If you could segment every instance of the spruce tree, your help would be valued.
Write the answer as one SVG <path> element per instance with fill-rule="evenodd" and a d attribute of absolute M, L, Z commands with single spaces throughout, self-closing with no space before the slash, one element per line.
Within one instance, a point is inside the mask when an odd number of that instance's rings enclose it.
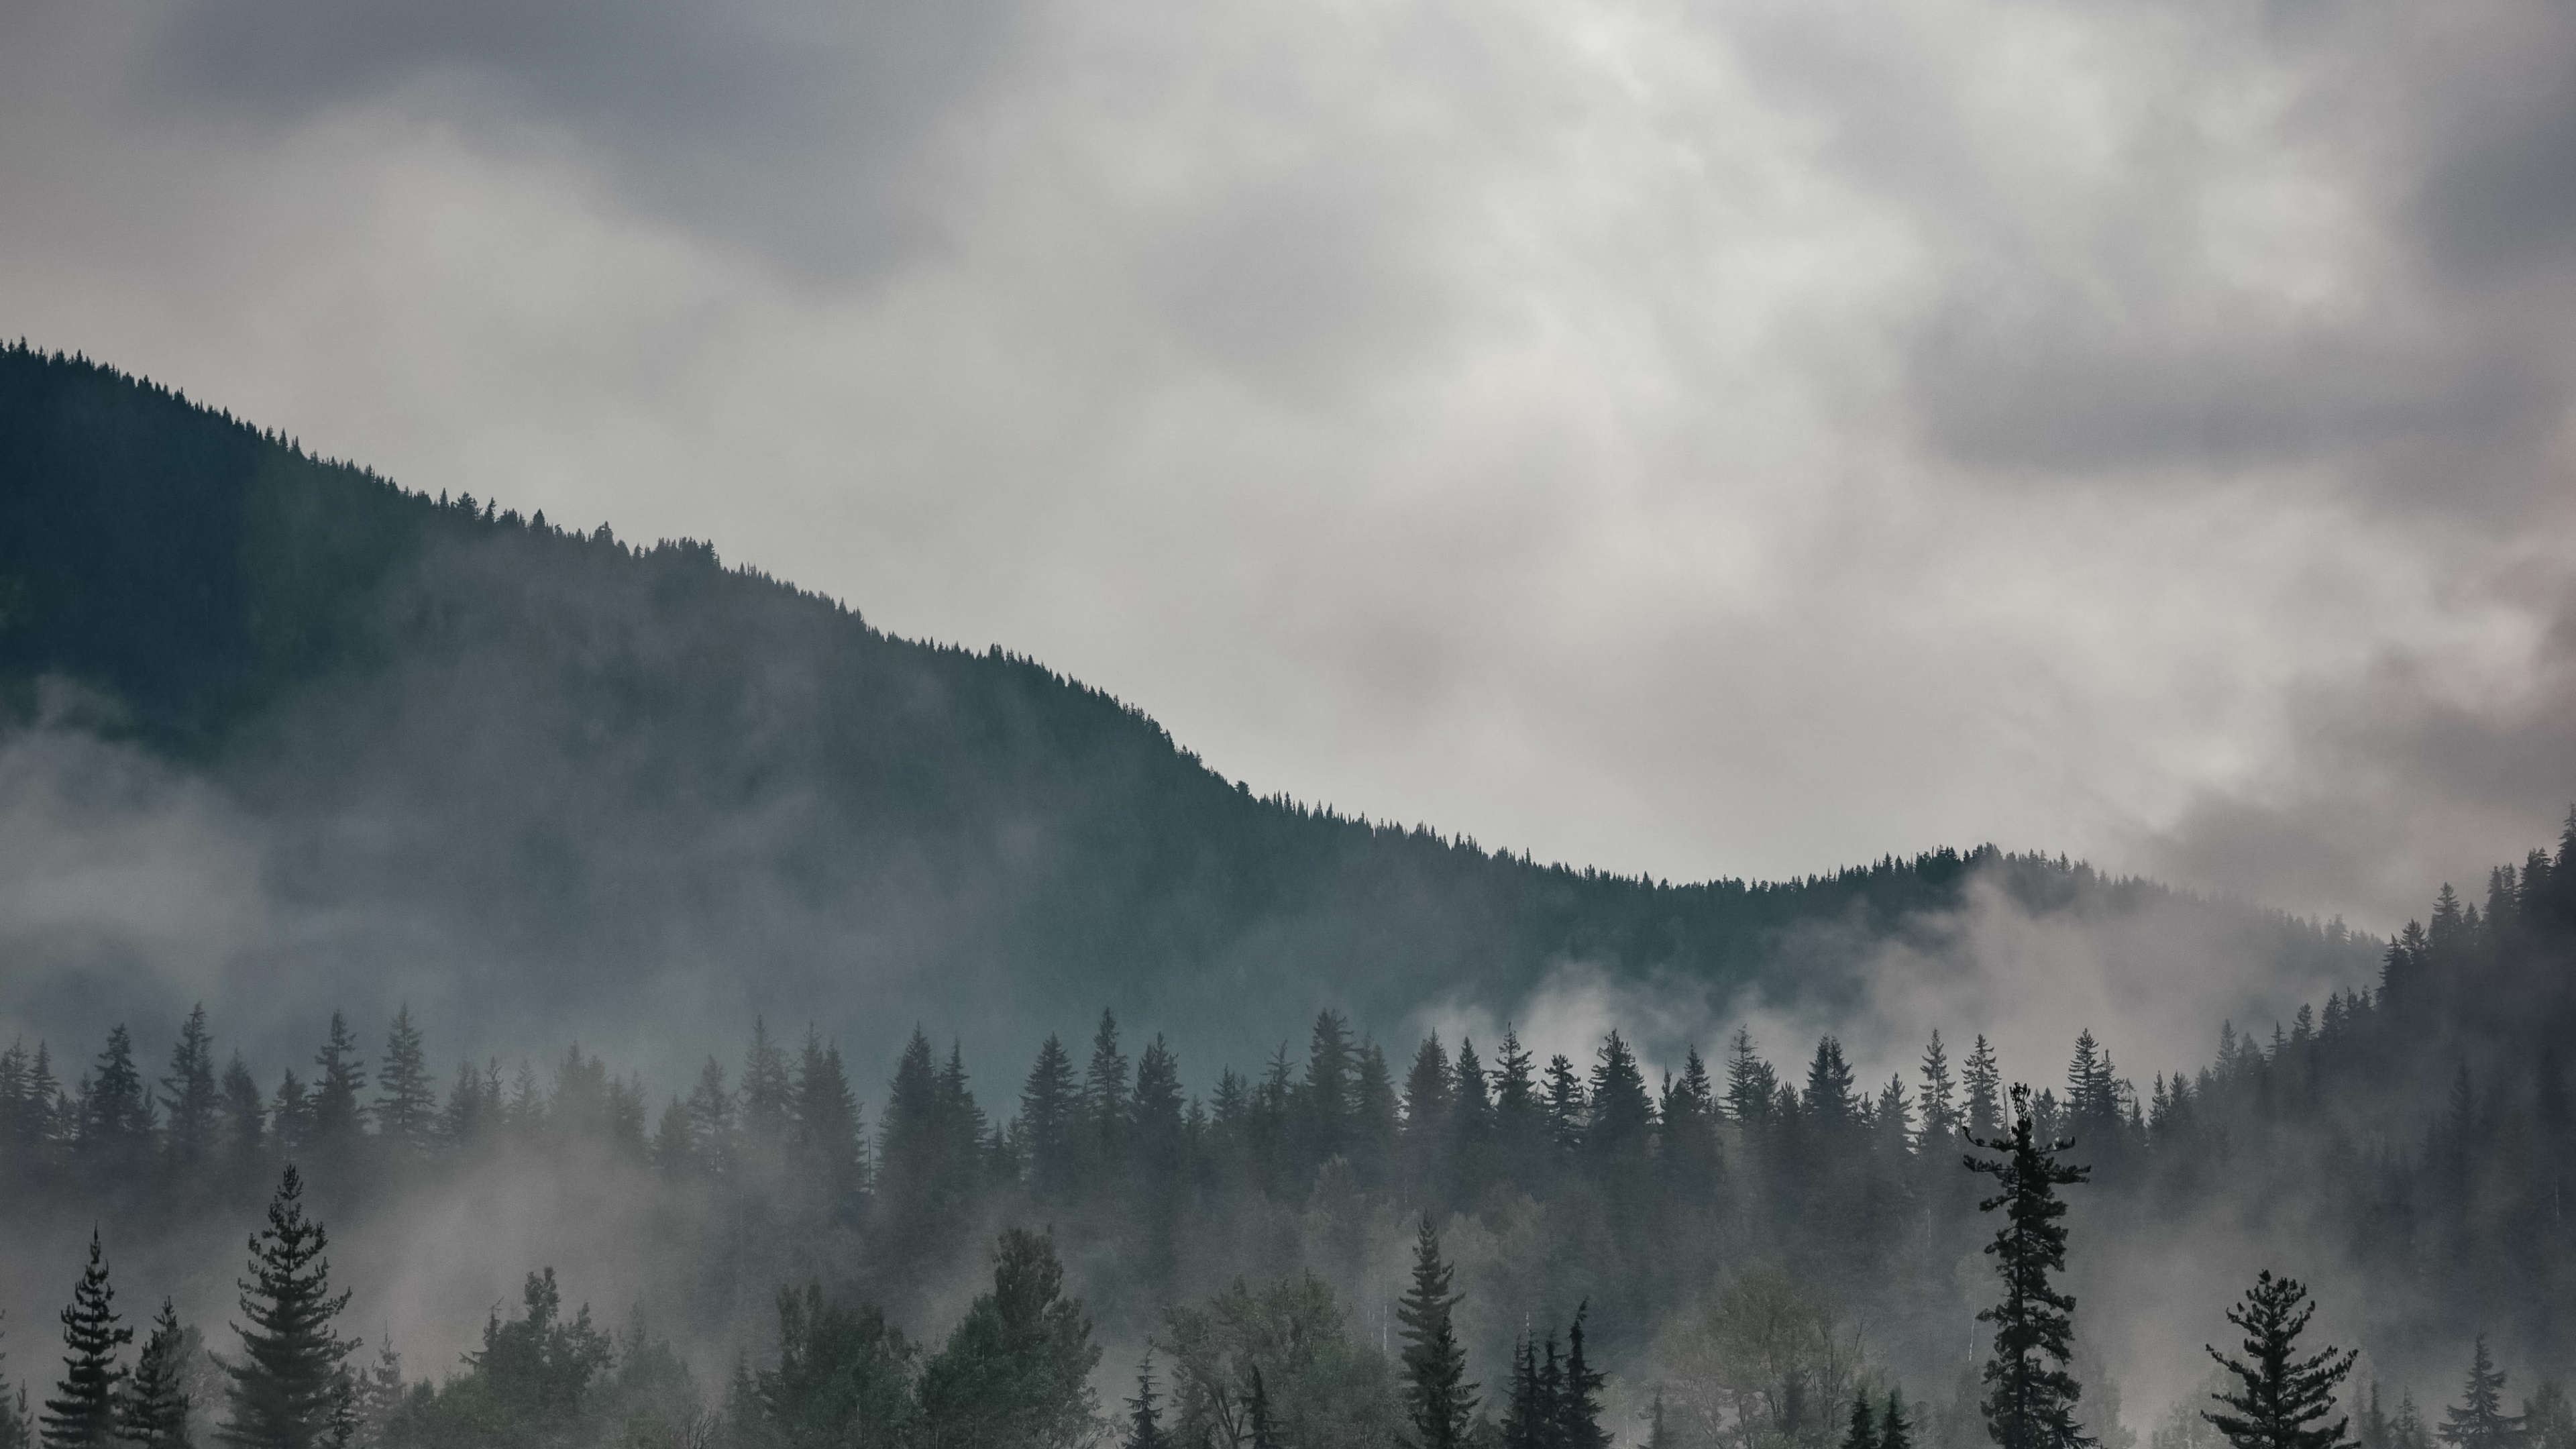
<path fill-rule="evenodd" d="M 1056 1035 L 1050 1034 L 1043 1042 L 1022 1089 L 1018 1125 L 1022 1155 L 1032 1184 L 1046 1197 L 1063 1192 L 1075 1181 L 1081 1158 L 1078 1143 L 1079 1088 L 1069 1055 Z"/>
<path fill-rule="evenodd" d="M 2302 1358 L 2296 1341 L 2316 1311 L 2302 1283 L 2262 1271 L 2241 1304 L 2227 1310 L 2226 1319 L 2244 1333 L 2242 1360 L 2205 1345 L 2205 1352 L 2238 1382 L 2212 1395 L 2232 1413 L 2202 1413 L 2237 1449 L 2351 1449 L 2348 1418 L 2338 1418 L 2329 1426 L 2321 1423 L 2334 1409 L 2336 1391 L 2358 1357 L 2358 1351 L 2340 1351 L 2331 1346 Z"/>
<path fill-rule="evenodd" d="M 1428 1213 L 1420 1219 L 1412 1285 L 1397 1309 L 1405 1346 L 1401 1357 L 1406 1407 L 1420 1449 L 1456 1449 L 1463 1444 L 1476 1406 L 1475 1385 L 1465 1381 L 1465 1355 L 1454 1329 L 1451 1312 L 1462 1297 L 1450 1292 L 1453 1269 L 1442 1260 L 1439 1238 Z"/>
<path fill-rule="evenodd" d="M 133 1057 L 130 1034 L 124 1025 L 113 1026 L 84 1100 L 85 1109 L 80 1124 L 80 1141 L 84 1150 L 122 1161 L 143 1147 L 155 1122 L 152 1102 Z"/>
<path fill-rule="evenodd" d="M 127 1371 L 119 1361 L 119 1349 L 133 1339 L 133 1329 L 121 1326 L 113 1305 L 114 1294 L 99 1234 L 94 1229 L 86 1266 L 61 1317 L 65 1342 L 64 1371 L 53 1396 L 44 1401 L 40 1424 L 44 1449 L 93 1449 L 113 1443 L 118 1433 L 117 1407 Z"/>
<path fill-rule="evenodd" d="M 1606 1381 L 1604 1374 L 1589 1367 L 1585 1351 L 1588 1302 L 1580 1304 L 1570 1329 L 1567 1355 L 1556 1407 L 1556 1449 L 1606 1449 L 1610 1438 L 1600 1426 L 1601 1393 Z"/>
<path fill-rule="evenodd" d="M 404 1003 L 389 1023 L 384 1061 L 377 1078 L 376 1119 L 381 1134 L 389 1140 L 414 1149 L 425 1146 L 436 1124 L 438 1104 L 434 1079 L 427 1066 L 422 1035 Z"/>
<path fill-rule="evenodd" d="M 2502 1413 L 2502 1391 L 2507 1376 L 2495 1367 L 2484 1334 L 2475 1339 L 2472 1365 L 2466 1378 L 2462 1402 L 2446 1409 L 2443 1423 L 2435 1429 L 2435 1436 L 2454 1449 L 2521 1449 L 2527 1439 L 2522 1416 Z"/>
<path fill-rule="evenodd" d="M 314 1058 L 317 1070 L 309 1101 L 309 1141 L 320 1148 L 340 1148 L 355 1140 L 363 1130 L 367 1110 L 360 1098 L 368 1078 L 355 1038 L 342 1013 L 332 1013 L 325 1045 Z"/>
<path fill-rule="evenodd" d="M 1973 1137 L 1992 1137 L 2002 1128 L 2001 1078 L 1994 1052 L 1984 1037 L 1978 1034 L 1963 1068 L 1961 1080 L 1964 1091 L 1964 1128 Z"/>
<path fill-rule="evenodd" d="M 219 1096 L 205 1009 L 200 1002 L 184 1020 L 178 1042 L 174 1045 L 169 1075 L 161 1079 L 161 1103 L 166 1115 L 169 1146 L 174 1157 L 187 1164 L 201 1159 L 211 1145 L 216 1130 Z"/>
<path fill-rule="evenodd" d="M 1927 1150 L 1936 1142 L 1945 1143 L 1959 1125 L 1959 1115 L 1953 1103 L 1955 1084 L 1945 1046 L 1937 1029 L 1932 1033 L 1921 1063 L 1920 1075 L 1921 1141 Z"/>
<path fill-rule="evenodd" d="M 243 1342 L 240 1358 L 227 1364 L 229 1414 L 217 1437 L 233 1449 L 319 1449 L 344 1443 L 353 1426 L 354 1388 L 343 1361 L 359 1344 L 336 1336 L 335 1320 L 348 1301 L 348 1292 L 331 1292 L 325 1227 L 303 1214 L 301 1175 L 290 1163 L 268 1210 L 268 1226 L 250 1240 L 249 1279 L 238 1284 L 246 1323 L 234 1325 Z"/>
<path fill-rule="evenodd" d="M 1991 1436 L 2002 1449 L 2082 1449 L 2093 1442 L 2077 1428 L 2072 1410 L 2082 1390 L 2065 1366 L 2070 1362 L 2075 1300 L 2054 1287 L 2051 1275 L 2064 1271 L 2066 1235 L 2057 1187 L 2086 1181 L 2087 1168 L 2056 1162 L 2056 1154 L 2072 1144 L 2060 1141 L 2043 1144 L 2035 1135 L 2030 1094 L 2024 1085 L 2012 1088 L 2013 1129 L 2009 1138 L 1970 1138 L 1973 1145 L 1999 1155 L 1992 1158 L 1964 1157 L 1968 1169 L 1996 1178 L 1998 1193 L 1978 1204 L 1981 1213 L 2003 1208 L 2006 1219 L 1985 1252 L 1994 1257 L 2004 1290 L 2002 1301 L 1978 1315 L 1979 1321 L 1995 1324 L 1994 1355 L 1982 1372 L 1985 1393 L 1981 1406 Z"/>
<path fill-rule="evenodd" d="M 1878 1416 L 1866 1393 L 1856 1391 L 1851 1404 L 1847 1427 L 1841 1443 L 1841 1449 L 1880 1449 Z"/>
<path fill-rule="evenodd" d="M 1516 1341 L 1501 1433 L 1503 1449 L 1551 1449 L 1558 1415 L 1557 1406 L 1541 1381 L 1536 1343 L 1526 1331 Z"/>
<path fill-rule="evenodd" d="M 176 1318 L 173 1302 L 166 1298 L 138 1358 L 120 1412 L 120 1436 L 139 1449 L 192 1449 L 189 1422 L 191 1403 L 185 1387 L 187 1336 Z"/>
<path fill-rule="evenodd" d="M 1136 1397 L 1125 1401 L 1130 1413 L 1130 1423 L 1123 1449 L 1171 1449 L 1171 1441 L 1162 1428 L 1158 1399 L 1151 1372 L 1150 1350 L 1138 1368 Z"/>
<path fill-rule="evenodd" d="M 1886 1398 L 1878 1436 L 1878 1449 L 1912 1449 L 1912 1426 L 1905 1414 L 1901 1394 L 1892 1388 Z"/>

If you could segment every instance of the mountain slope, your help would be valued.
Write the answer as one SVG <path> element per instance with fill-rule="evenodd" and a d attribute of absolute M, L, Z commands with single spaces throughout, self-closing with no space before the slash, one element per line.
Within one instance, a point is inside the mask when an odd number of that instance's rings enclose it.
<path fill-rule="evenodd" d="M 88 362 L 20 350 L 0 355 L 0 674 L 22 752 L 37 743 L 132 797 L 194 801 L 196 840 L 260 895 L 242 925 L 173 947 L 104 925 L 0 935 L 18 962 L 23 991 L 70 989 L 84 1013 L 174 1014 L 211 982 L 255 1007 L 375 1014 L 406 998 L 454 1039 L 533 1047 L 574 1025 L 648 1059 L 656 1024 L 675 1010 L 738 1020 L 758 1011 L 886 1048 L 917 1017 L 1006 1044 L 1100 1007 L 1241 1062 L 1265 1051 L 1236 1027 L 1335 1004 L 1383 1031 L 1445 1000 L 1510 1011 L 1563 962 L 1680 988 L 1718 1010 L 1740 997 L 1848 1002 L 1886 939 L 1961 904 L 1967 880 L 1982 875 L 2030 910 L 2112 916 L 2177 906 L 2170 892 L 2045 859 L 1940 851 L 1799 882 L 1668 885 L 1559 868 L 1252 795 L 1208 770 L 1140 712 L 1023 659 L 898 640 L 838 604 L 721 564 L 695 542 L 635 549 L 464 499 L 433 501 Z M 2368 945 L 2249 908 L 2180 901 L 2196 928 L 2264 970 L 2359 975 Z"/>

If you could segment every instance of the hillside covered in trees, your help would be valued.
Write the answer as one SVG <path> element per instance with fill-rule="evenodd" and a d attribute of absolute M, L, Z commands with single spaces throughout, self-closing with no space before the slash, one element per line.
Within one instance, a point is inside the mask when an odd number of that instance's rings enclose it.
<path fill-rule="evenodd" d="M 2027 1079 L 2030 1134 L 2086 1170 L 2066 1183 L 2074 1421 L 2108 1448 L 2205 1446 L 2204 1384 L 2154 1373 L 2159 1342 L 2187 1362 L 2257 1264 L 2318 1284 L 2332 1330 L 2363 1354 L 2350 1402 L 2368 1449 L 2429 1449 L 2423 1418 L 2476 1344 L 2479 1375 L 2523 1374 L 2541 1449 L 2565 1449 L 2576 1254 L 2559 1196 L 2576 1144 L 2565 1046 L 2576 1020 L 2576 820 L 2556 850 L 2495 871 L 2481 903 L 2451 892 L 2385 952 L 2379 974 L 2264 1034 L 2224 1027 L 2207 1063 L 2127 1066 L 2087 1030 L 2058 1064 L 2000 1062 L 1983 1038 L 1927 1038 L 1917 1071 L 1860 1082 L 1832 1036 L 1777 1062 L 1744 1034 L 1651 1075 L 1616 1030 L 1585 1061 L 1537 1060 L 1517 1041 L 1420 1040 L 1391 1055 L 1324 1012 L 1299 1055 L 1193 1074 L 1160 1036 L 1103 1014 L 1089 1032 L 1045 1038 L 1029 1065 L 979 1069 L 916 1030 L 872 1105 L 829 1039 L 754 1032 L 746 1052 L 659 1096 L 574 1047 L 548 1071 L 471 1058 L 442 1073 L 406 1012 L 372 1046 L 335 1015 L 309 1062 L 250 1064 L 194 1013 L 149 1054 L 120 1026 L 93 1057 L 22 1042 L 0 1054 L 0 1195 L 11 1325 L 41 1324 L 96 1225 L 125 1281 L 180 1295 L 183 1320 L 224 1314 L 240 1238 L 290 1160 L 315 1184 L 308 1206 L 341 1226 L 337 1262 L 375 1339 L 369 1431 L 378 1443 L 867 1442 L 949 1412 L 984 1319 L 1014 1303 L 1030 1361 L 1064 1384 L 1071 1359 L 1111 1346 L 1110 1377 L 1152 1354 L 1176 1415 L 1218 1443 L 1247 1444 L 1255 1395 L 1282 1445 L 1398 1444 L 1417 1362 L 1392 1346 L 1434 1298 L 1495 1436 L 1526 1386 L 1584 1382 L 1621 1433 L 1647 1413 L 1663 1445 L 1830 1449 L 1861 1432 L 1847 1406 L 1884 1403 L 1930 1449 L 1978 1446 L 1990 1221 L 1961 1157 L 2009 1136 L 2008 1087 Z M 45 1373 L 39 1334 L 15 1339 L 21 1376 Z M 525 1277 L 473 1338 L 491 1284 Z"/>
<path fill-rule="evenodd" d="M 405 1002 L 432 1028 L 510 1053 L 575 1036 L 653 1067 L 671 1016 L 812 1022 L 853 1041 L 900 1040 L 876 1014 L 943 1023 L 977 1050 L 1002 1051 L 1105 1004 L 1199 1052 L 1255 1059 L 1281 1025 L 1333 1004 L 1363 1030 L 1396 1031 L 1424 1004 L 1449 999 L 1509 1013 L 1561 963 L 1693 990 L 1716 1011 L 1741 998 L 1833 1006 L 1856 998 L 1873 955 L 1987 883 L 2029 911 L 2101 923 L 2157 918 L 2156 934 L 2261 981 L 2350 979 L 2377 948 L 2341 932 L 2040 857 L 1941 849 L 1799 881 L 1674 883 L 1612 877 L 1251 793 L 1207 768 L 1139 711 L 1022 658 L 888 637 L 851 608 L 737 568 L 689 540 L 640 547 L 466 496 L 429 498 L 97 365 L 21 348 L 0 357 L 0 801 L 62 839 L 36 856 L 133 862 L 142 876 L 58 892 L 96 906 L 93 922 L 44 917 L 0 940 L 0 1019 L 61 1025 L 170 1018 L 207 999 L 255 1045 L 281 1051 L 308 1027 L 268 1008 L 323 1001 L 377 1021 Z M 183 922 L 156 913 L 171 898 L 205 902 Z"/>

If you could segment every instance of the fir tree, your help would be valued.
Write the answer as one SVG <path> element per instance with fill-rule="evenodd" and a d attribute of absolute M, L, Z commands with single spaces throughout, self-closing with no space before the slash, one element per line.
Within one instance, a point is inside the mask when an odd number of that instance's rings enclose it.
<path fill-rule="evenodd" d="M 1516 1341 L 1501 1433 L 1503 1449 L 1551 1449 L 1558 1416 L 1558 1408 L 1539 1371 L 1537 1344 L 1526 1331 Z"/>
<path fill-rule="evenodd" d="M 1579 1306 L 1569 1331 L 1567 1355 L 1556 1401 L 1556 1449 L 1606 1449 L 1610 1438 L 1600 1425 L 1601 1393 L 1606 1381 L 1604 1374 L 1589 1367 L 1586 1354 L 1586 1321 L 1589 1306 L 1587 1301 Z"/>
<path fill-rule="evenodd" d="M 348 1292 L 331 1292 L 325 1227 L 303 1214 L 301 1176 L 290 1163 L 268 1210 L 268 1226 L 250 1240 L 250 1278 L 240 1283 L 240 1307 L 248 1323 L 235 1326 L 243 1342 L 240 1358 L 227 1364 L 229 1415 L 217 1436 L 232 1449 L 319 1449 L 344 1443 L 353 1428 L 354 1388 L 343 1361 L 359 1344 L 336 1336 L 335 1319 L 347 1304 Z"/>
<path fill-rule="evenodd" d="M 209 1150 L 215 1135 L 220 1102 L 205 1009 L 200 1002 L 186 1017 L 173 1050 L 169 1074 L 160 1080 L 170 1150 L 182 1162 L 195 1162 Z"/>
<path fill-rule="evenodd" d="M 1465 1381 L 1465 1355 L 1453 1328 L 1452 1311 L 1462 1296 L 1450 1293 L 1453 1270 L 1442 1259 L 1439 1239 L 1428 1213 L 1420 1219 L 1412 1284 L 1397 1310 L 1405 1346 L 1401 1357 L 1406 1407 L 1420 1449 L 1456 1449 L 1463 1444 L 1476 1406 L 1475 1385 Z"/>
<path fill-rule="evenodd" d="M 1981 1213 L 2004 1208 L 2005 1222 L 1985 1251 L 1995 1258 L 2005 1294 L 1999 1304 L 1978 1314 L 1979 1321 L 1995 1324 L 1994 1355 L 1982 1372 L 1986 1391 L 1981 1406 L 1990 1434 L 2001 1449 L 2085 1449 L 2092 1441 L 2077 1429 L 2072 1410 L 2082 1390 L 2066 1367 L 2071 1357 L 2074 1299 L 2055 1288 L 2050 1275 L 2064 1271 L 2066 1235 L 2057 1187 L 2086 1181 L 2087 1169 L 2054 1160 L 2070 1144 L 2060 1141 L 2043 1144 L 2034 1134 L 2033 1109 L 2028 1088 L 2016 1085 L 2011 1094 L 2015 1123 L 2009 1138 L 1971 1138 L 1972 1145 L 1999 1154 L 1994 1158 L 1964 1157 L 1969 1170 L 1995 1177 L 1999 1191 L 1979 1204 Z"/>
<path fill-rule="evenodd" d="M 1031 1180 L 1044 1193 L 1062 1192 L 1076 1177 L 1080 1157 L 1077 1145 L 1077 1121 L 1080 1110 L 1079 1089 L 1069 1057 L 1056 1034 L 1045 1038 L 1021 1092 L 1018 1125 L 1022 1150 Z"/>
<path fill-rule="evenodd" d="M 363 1130 L 366 1113 L 361 1097 L 368 1078 L 353 1035 L 342 1013 L 331 1014 L 325 1045 L 314 1058 L 317 1071 L 310 1098 L 309 1141 L 319 1148 L 339 1147 L 353 1141 Z"/>
<path fill-rule="evenodd" d="M 1086 1381 L 1099 1356 L 1080 1302 L 1061 1296 L 1062 1270 L 1050 1236 L 1013 1229 L 1003 1232 L 996 1260 L 993 1292 L 976 1299 L 944 1348 L 923 1370 L 920 1397 L 926 1439 L 947 1449 L 1068 1449 L 1089 1439 L 1096 1427 L 1095 1402 Z"/>
<path fill-rule="evenodd" d="M 100 1449 L 113 1443 L 118 1433 L 117 1407 L 127 1372 L 119 1361 L 119 1349 L 133 1339 L 133 1329 L 121 1326 L 113 1305 L 114 1294 L 99 1234 L 94 1230 L 86 1265 L 69 1304 L 61 1313 L 65 1344 L 64 1371 L 53 1396 L 44 1401 L 40 1424 L 44 1449 Z"/>
<path fill-rule="evenodd" d="M 2338 1418 L 2329 1426 L 2320 1423 L 2333 1411 L 2337 1389 L 2358 1358 L 2358 1351 L 2339 1351 L 2331 1346 L 2302 1358 L 2296 1342 L 2316 1310 L 2301 1283 L 2264 1271 L 2225 1317 L 2244 1333 L 2244 1360 L 2228 1356 L 2205 1344 L 2205 1352 L 2238 1382 L 2212 1395 L 2231 1412 L 2202 1414 L 2237 1449 L 2350 1449 L 2349 1419 Z"/>
<path fill-rule="evenodd" d="M 1898 1391 L 1891 1389 L 1887 1395 L 1879 1429 L 1877 1449 L 1912 1449 L 1912 1427 L 1905 1413 L 1902 1398 Z"/>
<path fill-rule="evenodd" d="M 1157 1395 L 1152 1376 L 1152 1359 L 1149 1351 L 1138 1367 L 1136 1396 L 1125 1401 L 1130 1413 L 1130 1424 L 1122 1449 L 1171 1449 L 1171 1442 L 1162 1427 Z"/>
<path fill-rule="evenodd" d="M 1776 1073 L 1769 1063 L 1756 1054 L 1754 1042 L 1746 1028 L 1740 1026 L 1732 1041 L 1726 1075 L 1725 1099 L 1727 1116 L 1748 1130 L 1767 1124 L 1771 1120 L 1779 1086 Z"/>
<path fill-rule="evenodd" d="M 184 1382 L 187 1335 L 177 1321 L 173 1303 L 166 1298 L 138 1358 L 120 1413 L 120 1436 L 139 1449 L 192 1449 L 189 1422 L 191 1404 Z"/>
<path fill-rule="evenodd" d="M 1964 1091 L 1964 1126 L 1969 1135 L 1979 1138 L 1994 1137 L 2002 1128 L 2001 1078 L 1993 1050 L 1984 1037 L 1978 1034 L 1964 1065 L 1961 1078 Z"/>
<path fill-rule="evenodd" d="M 133 1058 L 130 1034 L 121 1023 L 112 1028 L 85 1098 L 80 1130 L 83 1149 L 114 1156 L 128 1156 L 143 1146 L 154 1123 L 151 1101 Z"/>
<path fill-rule="evenodd" d="M 1959 1127 L 1959 1115 L 1953 1104 L 1955 1086 L 1946 1050 L 1937 1028 L 1932 1033 L 1922 1060 L 1919 1099 L 1922 1131 L 1921 1140 L 1927 1147 L 1936 1141 L 1945 1142 Z"/>
<path fill-rule="evenodd" d="M 2460 1404 L 2446 1408 L 2443 1423 L 2434 1430 L 2436 1437 L 2454 1449 L 2521 1449 L 2527 1438 L 2521 1416 L 2503 1414 L 2502 1390 L 2507 1376 L 2495 1367 L 2484 1334 L 2475 1339 L 2473 1357 Z"/>
<path fill-rule="evenodd" d="M 262 1093 L 238 1051 L 230 1058 L 220 1081 L 219 1132 L 225 1153 L 237 1162 L 247 1162 L 259 1152 L 265 1136 L 266 1113 Z"/>
<path fill-rule="evenodd" d="M 1587 1112 L 1583 1083 L 1568 1058 L 1559 1053 L 1551 1057 L 1546 1071 L 1543 1110 L 1548 1135 L 1558 1154 L 1570 1154 L 1578 1148 L 1583 1136 Z"/>
<path fill-rule="evenodd" d="M 437 1100 L 435 1085 L 426 1063 L 422 1036 L 406 1004 L 399 1007 L 388 1027 L 384 1062 L 377 1079 L 378 1093 L 375 1103 L 375 1115 L 381 1134 L 389 1140 L 414 1149 L 425 1145 L 436 1123 Z"/>
<path fill-rule="evenodd" d="M 1851 1403 L 1846 1431 L 1841 1442 L 1841 1449 L 1880 1449 L 1878 1414 L 1865 1392 L 1856 1392 Z"/>

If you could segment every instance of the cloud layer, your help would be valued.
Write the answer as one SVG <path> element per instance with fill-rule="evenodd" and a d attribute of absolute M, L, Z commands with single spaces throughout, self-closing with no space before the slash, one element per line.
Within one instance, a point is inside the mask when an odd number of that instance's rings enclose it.
<path fill-rule="evenodd" d="M 631 536 L 688 535 L 853 602 L 890 629 L 1026 651 L 1142 704 L 1229 775 L 1554 856 L 1674 877 L 1795 872 L 1947 840 L 2063 848 L 2382 927 L 2551 832 L 2576 783 L 2563 706 L 2571 674 L 2570 293 L 2576 289 L 2576 18 L 2542 0 L 2340 5 L 1787 4 L 1087 6 L 1060 3 L 339 5 L 33 1 L 0 18 L 0 307 L 12 331 L 147 372 L 432 491 L 463 489 Z"/>

